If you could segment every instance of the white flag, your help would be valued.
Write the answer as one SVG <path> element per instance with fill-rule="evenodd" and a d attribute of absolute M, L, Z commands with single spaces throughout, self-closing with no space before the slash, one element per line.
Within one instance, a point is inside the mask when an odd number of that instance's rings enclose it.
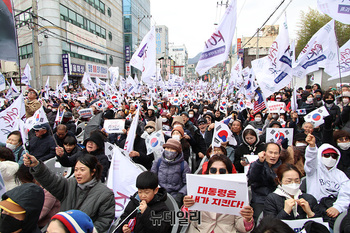
<path fill-rule="evenodd" d="M 156 43 L 155 30 L 155 26 L 152 26 L 151 30 L 149 31 L 143 39 L 139 47 L 133 55 L 130 61 L 130 65 L 138 69 L 142 72 L 141 80 L 146 83 L 148 84 L 152 84 L 152 80 L 151 79 L 156 73 Z"/>
<path fill-rule="evenodd" d="M 2 91 L 6 89 L 6 85 L 5 78 L 1 72 L 0 73 L 0 91 Z"/>
<path fill-rule="evenodd" d="M 110 67 L 109 70 L 111 79 L 110 77 L 110 85 L 114 88 L 118 80 L 119 76 L 119 67 Z"/>
<path fill-rule="evenodd" d="M 22 94 L 20 94 L 18 98 L 8 107 L 3 111 L 0 114 L 0 141 L 4 143 L 7 139 L 7 135 L 13 131 L 18 130 L 18 119 L 23 120 L 25 119 L 25 110 L 24 99 Z"/>
<path fill-rule="evenodd" d="M 21 78 L 21 82 L 24 84 L 29 86 L 30 84 L 29 80 L 30 81 L 32 79 L 31 74 L 31 69 L 28 63 L 27 63 L 24 70 L 23 74 Z"/>
<path fill-rule="evenodd" d="M 13 98 L 18 92 L 19 94 L 19 92 L 15 84 L 12 79 L 11 77 L 11 83 L 10 88 L 9 88 L 5 97 L 5 98 L 9 100 Z"/>
<path fill-rule="evenodd" d="M 252 68 L 256 76 L 257 81 L 261 89 L 264 96 L 269 96 L 278 91 L 286 86 L 291 83 L 292 77 L 292 64 L 293 60 L 292 57 L 294 52 L 291 48 L 289 44 L 289 39 L 287 23 L 285 18 L 285 21 L 280 28 L 280 32 L 276 39 L 272 44 L 269 50 L 268 55 L 262 58 L 258 59 L 252 61 Z"/>
<path fill-rule="evenodd" d="M 136 181 L 137 177 L 142 171 L 137 167 L 135 165 L 129 158 L 125 156 L 121 153 L 120 149 L 115 146 L 113 149 L 113 155 L 109 171 L 107 183 L 107 187 L 114 191 L 113 192 L 115 197 L 116 206 L 115 204 L 115 217 L 119 217 L 123 212 L 129 201 L 129 197 L 134 194 L 137 190 L 136 185 Z"/>
<path fill-rule="evenodd" d="M 65 86 L 68 86 L 69 84 L 68 77 L 68 73 L 65 73 L 64 77 L 60 85 L 59 86 L 59 90 L 63 91 Z"/>
<path fill-rule="evenodd" d="M 201 76 L 212 67 L 218 64 L 227 60 L 236 26 L 237 8 L 237 0 L 232 0 L 226 11 L 224 15 L 220 24 L 216 30 L 211 36 L 205 43 L 204 49 L 199 59 L 198 63 L 196 67 L 196 72 Z"/>
<path fill-rule="evenodd" d="M 324 13 L 328 15 L 332 18 L 344 24 L 350 24 L 350 3 L 349 1 L 339 0 L 318 0 L 318 6 L 320 10 Z"/>
<path fill-rule="evenodd" d="M 317 70 L 321 67 L 324 68 L 337 66 L 337 55 L 336 55 L 338 48 L 334 28 L 334 20 L 332 20 L 324 26 L 315 34 L 313 36 L 308 43 L 300 53 L 296 62 L 295 67 L 293 71 L 294 75 L 300 78 L 304 78 L 306 74 Z"/>
<path fill-rule="evenodd" d="M 323 106 L 311 112 L 304 117 L 304 119 L 306 122 L 310 122 L 315 126 L 313 127 L 317 127 L 323 124 L 324 123 L 324 119 L 323 118 L 329 115 L 329 114 L 325 106 Z"/>
<path fill-rule="evenodd" d="M 51 77 L 48 76 L 44 89 L 46 93 L 45 94 L 45 99 L 48 99 L 49 97 L 49 92 L 50 88 L 49 85 L 50 87 L 49 82 L 49 78 Z"/>
<path fill-rule="evenodd" d="M 26 142 L 28 138 L 28 132 L 36 125 L 40 125 L 46 123 L 48 123 L 48 120 L 45 112 L 42 106 L 34 113 L 35 114 L 27 119 L 26 120 L 24 126 L 25 137 L 22 139 Z M 21 124 L 20 127 L 21 129 Z M 22 133 L 22 128 L 21 131 Z"/>
<path fill-rule="evenodd" d="M 137 107 L 136 113 L 131 124 L 127 137 L 125 142 L 124 149 L 125 151 L 130 152 L 133 150 L 135 137 L 136 137 L 136 132 L 138 124 L 139 118 L 139 110 L 140 108 L 138 104 Z"/>
<path fill-rule="evenodd" d="M 328 79 L 328 81 L 336 79 L 339 79 L 339 71 L 341 75 L 341 77 L 349 76 L 350 74 L 350 40 L 348 40 L 339 50 L 339 62 L 335 68 L 334 66 L 332 70 L 331 69 L 332 67 L 328 67 L 328 71 L 327 73 L 332 76 L 332 77 Z"/>
<path fill-rule="evenodd" d="M 242 60 L 243 59 L 239 58 L 232 68 L 231 71 L 231 76 L 229 81 L 229 85 L 232 85 L 237 82 L 241 82 L 243 81 L 242 78 L 241 74 L 242 70 Z"/>
<path fill-rule="evenodd" d="M 232 132 L 226 124 L 222 122 L 217 122 L 216 120 L 215 124 L 212 142 L 212 146 L 215 147 L 220 147 L 222 142 L 224 143 L 228 141 L 231 145 L 237 145 L 237 143 L 235 139 L 232 135 Z"/>

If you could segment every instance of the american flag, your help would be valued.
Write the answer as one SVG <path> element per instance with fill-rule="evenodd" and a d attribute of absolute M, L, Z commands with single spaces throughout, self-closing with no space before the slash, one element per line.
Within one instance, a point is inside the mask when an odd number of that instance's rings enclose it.
<path fill-rule="evenodd" d="M 265 102 L 263 97 L 260 91 L 256 90 L 256 94 L 258 95 L 258 99 L 254 102 L 254 114 L 266 108 Z"/>

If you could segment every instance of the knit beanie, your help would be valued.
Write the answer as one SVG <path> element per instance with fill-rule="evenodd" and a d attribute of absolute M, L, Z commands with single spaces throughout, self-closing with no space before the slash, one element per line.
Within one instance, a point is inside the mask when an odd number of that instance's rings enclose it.
<path fill-rule="evenodd" d="M 183 138 L 184 136 L 184 131 L 182 127 L 176 127 L 172 130 L 171 135 L 172 135 L 174 131 L 178 131 L 181 135 Z"/>
<path fill-rule="evenodd" d="M 170 138 L 164 145 L 163 143 L 163 148 L 170 148 L 175 150 L 180 154 L 182 152 L 182 148 L 181 144 L 178 140 Z"/>
<path fill-rule="evenodd" d="M 94 232 L 94 226 L 92 221 L 90 217 L 85 213 L 79 210 L 69 210 L 64 212 L 60 212 L 53 216 L 51 219 L 56 219 L 60 221 L 68 229 L 70 233 L 90 233 Z"/>

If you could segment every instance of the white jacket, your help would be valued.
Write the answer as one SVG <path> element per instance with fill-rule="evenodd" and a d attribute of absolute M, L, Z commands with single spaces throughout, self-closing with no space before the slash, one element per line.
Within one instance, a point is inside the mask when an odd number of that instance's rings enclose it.
<path fill-rule="evenodd" d="M 0 171 L 4 181 L 5 185 L 6 191 L 8 191 L 18 186 L 15 181 L 15 174 L 18 170 L 19 169 L 19 165 L 17 162 L 9 161 L 3 161 L 1 162 L 0 163 Z"/>
<path fill-rule="evenodd" d="M 338 199 L 334 202 L 333 207 L 337 209 L 340 213 L 348 209 L 350 202 L 350 181 L 347 177 L 342 171 L 337 168 L 337 165 L 339 162 L 341 154 L 338 149 L 329 144 L 323 144 L 320 148 L 307 146 L 305 154 L 305 162 L 304 166 L 306 177 L 307 193 L 311 194 L 316 198 L 318 202 L 324 197 L 328 197 L 330 195 L 334 195 Z M 321 161 L 322 153 L 324 150 L 329 148 L 333 148 L 337 152 L 339 156 L 335 165 L 329 171 L 327 168 Z"/>

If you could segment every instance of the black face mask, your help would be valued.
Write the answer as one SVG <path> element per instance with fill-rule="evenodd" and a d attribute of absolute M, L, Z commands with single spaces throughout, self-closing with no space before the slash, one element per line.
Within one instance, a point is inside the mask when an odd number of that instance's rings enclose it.
<path fill-rule="evenodd" d="M 11 233 L 16 231 L 22 228 L 24 222 L 23 220 L 19 220 L 11 216 L 5 214 L 1 214 L 0 223 L 0 232 L 3 233 Z"/>
<path fill-rule="evenodd" d="M 335 101 L 333 100 L 325 100 L 325 103 L 330 104 L 331 104 Z"/>

